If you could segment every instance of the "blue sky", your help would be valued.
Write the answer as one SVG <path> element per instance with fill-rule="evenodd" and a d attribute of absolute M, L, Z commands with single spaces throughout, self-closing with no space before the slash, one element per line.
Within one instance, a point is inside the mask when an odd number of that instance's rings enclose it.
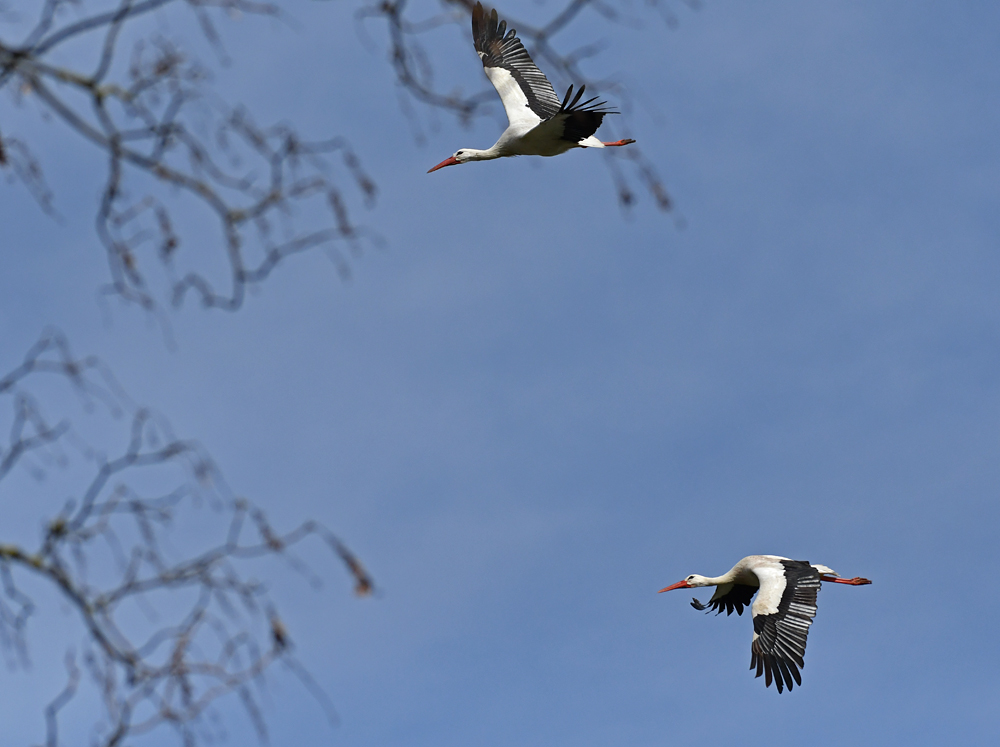
<path fill-rule="evenodd" d="M 511 159 L 423 173 L 460 147 L 488 147 L 501 129 L 487 117 L 465 129 L 433 113 L 425 144 L 418 144 L 400 111 L 377 25 L 372 53 L 357 38 L 349 4 L 297 2 L 286 5 L 298 28 L 244 19 L 226 32 L 235 63 L 216 84 L 264 120 L 287 119 L 311 136 L 348 136 L 381 189 L 377 207 L 356 214 L 385 238 L 385 248 L 366 251 L 346 285 L 319 251 L 289 260 L 236 315 L 203 312 L 193 304 L 169 315 L 178 349 L 168 350 L 154 323 L 134 309 L 95 300 L 107 268 L 91 227 L 101 160 L 50 122 L 37 130 L 64 224 L 47 220 L 17 185 L 2 186 L 5 270 L 0 276 L 0 370 L 11 369 L 47 324 L 65 329 L 77 351 L 102 355 L 136 400 L 154 405 L 212 452 L 232 485 L 279 517 L 316 517 L 335 529 L 364 560 L 384 592 L 375 600 L 351 599 L 347 578 L 316 595 L 290 573 L 274 583 L 300 654 L 337 705 L 343 723 L 333 731 L 292 678 L 275 676 L 265 710 L 277 744 L 544 745 L 775 744 L 985 744 L 997 740 L 996 596 L 977 578 L 995 565 L 1000 463 L 999 145 L 1000 10 L 992 4 L 705 2 L 696 13 L 679 4 L 676 31 L 654 22 L 637 31 L 581 22 L 556 38 L 568 48 L 607 38 L 588 71 L 619 75 L 649 103 L 622 115 L 674 194 L 683 227 L 645 201 L 623 217 L 599 153 L 578 151 L 555 159 Z M 872 587 L 823 589 L 800 688 L 780 696 L 748 672 L 751 621 L 703 616 L 688 607 L 689 592 L 654 593 L 690 573 L 716 575 L 753 552 L 802 558 L 874 580 Z M 24 698 L 43 703 L 62 685 L 61 650 L 1 679 L 0 720 L 22 743 L 41 740 L 43 725 Z M 440 80 L 484 85 L 466 29 L 439 33 Z M 35 115 L 4 100 L 3 133 L 28 132 Z M 21 506 L 1 484 L 0 503 L 29 534 L 38 505 Z M 234 744 L 249 729 L 237 706 L 225 711 Z M 542 18 L 548 6 L 512 2 L 511 15 Z"/>

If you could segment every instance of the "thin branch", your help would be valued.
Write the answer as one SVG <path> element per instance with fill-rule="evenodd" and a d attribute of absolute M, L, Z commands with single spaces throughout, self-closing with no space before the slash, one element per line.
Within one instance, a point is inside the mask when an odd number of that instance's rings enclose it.
<path fill-rule="evenodd" d="M 155 35 L 137 40 L 126 63 L 120 42 L 130 24 L 153 13 L 187 13 L 220 58 L 225 58 L 213 16 L 242 14 L 281 17 L 278 5 L 248 0 L 120 0 L 118 7 L 63 24 L 60 0 L 46 0 L 35 27 L 19 46 L 0 40 L 0 87 L 17 91 L 16 99 L 34 96 L 45 112 L 103 154 L 107 166 L 95 228 L 109 264 L 110 281 L 103 291 L 155 312 L 163 301 L 178 305 L 193 292 L 204 307 L 235 311 L 243 305 L 248 287 L 262 283 L 286 257 L 319 246 L 349 246 L 353 257 L 368 243 L 379 239 L 354 221 L 351 206 L 356 200 L 371 208 L 378 190 L 347 143 L 340 138 L 316 142 L 300 138 L 289 126 L 260 127 L 242 107 L 225 105 L 211 90 L 209 72 L 181 49 Z M 54 195 L 44 181 L 39 160 L 31 155 L 25 136 L 0 138 L 0 166 L 25 185 L 45 211 L 53 213 Z M 53 62 L 56 53 L 71 41 L 88 41 L 96 50 L 96 62 L 90 69 Z M 214 239 L 194 231 L 182 231 L 191 204 L 213 216 L 218 230 Z M 229 277 L 211 276 L 203 267 L 205 243 L 224 253 Z M 273 234 L 275 224 L 283 228 L 279 241 Z M 214 131 L 214 140 L 198 134 Z M 221 167 L 224 160 L 237 170 Z"/>
<path fill-rule="evenodd" d="M 35 545 L 13 539 L 0 543 L 0 645 L 26 667 L 30 622 L 38 609 L 32 598 L 43 586 L 55 590 L 80 623 L 81 641 L 67 641 L 67 683 L 44 709 L 46 745 L 83 743 L 82 724 L 59 725 L 59 713 L 84 690 L 96 688 L 105 709 L 91 730 L 98 744 L 110 745 L 163 728 L 176 729 L 188 744 L 196 744 L 214 706 L 229 695 L 240 704 L 263 742 L 269 735 L 259 700 L 265 672 L 280 661 L 300 682 L 332 724 L 337 719 L 331 701 L 295 656 L 288 625 L 269 595 L 267 585 L 247 571 L 266 559 L 282 561 L 318 588 L 327 572 L 315 572 L 297 553 L 312 540 L 346 570 L 360 596 L 371 594 L 375 585 L 356 556 L 326 527 L 312 520 L 281 530 L 252 502 L 232 495 L 213 460 L 196 441 L 174 437 L 167 421 L 149 409 L 134 406 L 97 358 L 74 358 L 62 334 L 50 330 L 31 349 L 23 362 L 0 379 L 0 416 L 9 403 L 10 437 L 0 448 L 0 483 L 30 455 L 47 453 L 72 436 L 84 460 L 80 466 L 63 459 L 57 466 L 92 469 L 92 476 L 58 513 L 46 520 L 42 536 Z M 85 404 L 100 404 L 90 412 L 108 416 L 115 422 L 129 418 L 125 444 L 106 458 L 104 450 L 83 443 L 68 417 L 57 427 L 48 426 L 38 393 L 48 393 L 61 381 Z M 217 529 L 218 543 L 196 550 L 168 551 L 175 524 L 192 522 Z M 83 682 L 74 651 L 80 645 L 91 683 Z M 163 492 L 143 495 L 133 483 L 149 486 L 158 481 Z M 137 626 L 137 611 L 148 622 Z"/>

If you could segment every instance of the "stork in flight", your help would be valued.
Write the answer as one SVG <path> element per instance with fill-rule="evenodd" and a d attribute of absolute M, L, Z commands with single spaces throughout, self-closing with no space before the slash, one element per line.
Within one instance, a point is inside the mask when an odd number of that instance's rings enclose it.
<path fill-rule="evenodd" d="M 572 84 L 561 102 L 551 84 L 533 62 L 513 29 L 506 31 L 506 21 L 500 21 L 495 9 L 488 14 L 478 1 L 472 12 L 473 41 L 487 76 L 499 94 L 509 121 L 508 127 L 493 146 L 485 150 L 463 148 L 427 172 L 431 173 L 446 166 L 518 155 L 556 156 L 576 147 L 595 148 L 627 145 L 636 141 L 630 139 L 604 143 L 594 136 L 606 114 L 616 113 L 594 98 L 581 102 L 586 87 L 582 85 L 574 97 Z"/>
<path fill-rule="evenodd" d="M 715 591 L 707 605 L 694 598 L 691 603 L 695 609 L 722 612 L 742 614 L 744 606 L 750 606 L 754 629 L 750 669 L 756 669 L 756 678 L 764 674 L 767 688 L 774 679 L 779 694 L 785 685 L 791 691 L 794 683 L 802 686 L 799 669 L 803 668 L 807 634 L 816 612 L 816 598 L 822 582 L 856 585 L 871 584 L 870 580 L 862 578 L 843 579 L 828 567 L 771 555 L 753 555 L 742 559 L 726 574 L 713 578 L 695 574 L 659 591 L 664 592 L 676 589 L 715 586 Z M 756 592 L 758 598 L 751 604 L 751 599 Z"/>

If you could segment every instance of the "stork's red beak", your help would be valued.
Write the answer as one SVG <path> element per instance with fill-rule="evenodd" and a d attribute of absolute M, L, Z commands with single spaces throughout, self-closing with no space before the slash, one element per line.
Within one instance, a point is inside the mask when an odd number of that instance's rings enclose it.
<path fill-rule="evenodd" d="M 431 169 L 427 173 L 433 172 L 446 166 L 455 165 L 460 162 L 453 156 L 448 158 Z"/>
<path fill-rule="evenodd" d="M 685 579 L 672 585 L 659 590 L 658 594 L 659 593 L 682 588 L 691 588 Z"/>

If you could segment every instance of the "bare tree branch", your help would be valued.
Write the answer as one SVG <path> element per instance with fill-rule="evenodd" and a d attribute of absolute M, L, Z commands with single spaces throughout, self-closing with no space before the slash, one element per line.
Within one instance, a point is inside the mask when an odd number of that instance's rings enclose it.
<path fill-rule="evenodd" d="M 84 743 L 79 724 L 59 726 L 59 713 L 86 687 L 99 694 L 105 713 L 92 725 L 90 740 L 105 747 L 121 744 L 128 737 L 172 727 L 186 744 L 196 744 L 218 700 L 235 694 L 262 741 L 267 741 L 267 728 L 255 689 L 273 663 L 282 662 L 314 698 L 332 722 L 336 717 L 332 704 L 296 656 L 292 637 L 264 582 L 247 573 L 263 559 L 277 559 L 318 587 L 323 581 L 296 552 L 312 538 L 326 545 L 345 567 L 359 595 L 370 595 L 374 584 L 360 562 L 331 531 L 312 520 L 283 531 L 270 522 L 261 508 L 231 493 L 215 463 L 198 442 L 175 438 L 164 418 L 134 405 L 98 358 L 74 358 L 60 333 L 50 331 L 30 350 L 24 361 L 0 380 L 0 402 L 9 402 L 10 436 L 0 447 L 0 500 L 4 500 L 3 479 L 29 461 L 77 470 L 90 464 L 90 479 L 49 519 L 35 547 L 18 540 L 0 542 L 0 643 L 10 660 L 28 665 L 29 623 L 37 608 L 32 595 L 45 586 L 57 591 L 80 623 L 82 659 L 90 681 L 84 683 L 73 642 L 67 642 L 67 683 L 44 710 L 47 745 Z M 68 418 L 50 426 L 32 389 L 50 393 L 59 382 L 67 384 L 84 409 L 129 422 L 126 445 L 110 455 L 88 442 Z M 201 529 L 216 523 L 218 540 L 196 552 L 172 549 L 173 528 L 193 522 Z"/>
<path fill-rule="evenodd" d="M 20 44 L 0 39 L 0 89 L 8 89 L 16 102 L 32 96 L 46 111 L 105 155 L 108 169 L 95 228 L 108 258 L 111 280 L 105 291 L 153 311 L 165 297 L 177 306 L 192 292 L 204 306 L 234 311 L 242 306 L 248 286 L 263 282 L 284 258 L 317 246 L 328 247 L 342 276 L 349 273 L 349 258 L 375 237 L 354 222 L 347 204 L 357 197 L 371 207 L 377 188 L 346 141 L 342 137 L 310 142 L 285 125 L 262 127 L 241 106 L 229 106 L 210 93 L 210 72 L 173 43 L 155 36 L 135 38 L 128 56 L 121 50 L 128 25 L 152 13 L 187 9 L 220 58 L 226 60 L 214 20 L 218 13 L 281 17 L 278 6 L 249 0 L 116 0 L 109 9 L 86 13 L 84 1 L 45 0 L 35 25 Z M 53 196 L 23 136 L 0 136 L 0 167 L 25 184 L 45 211 L 53 212 Z M 81 59 L 70 67 L 50 61 L 71 42 L 84 41 L 96 52 L 96 60 Z M 205 246 L 223 248 L 229 278 L 212 278 L 202 269 Z M 213 215 L 218 238 L 202 238 L 203 231 L 178 227 L 191 221 L 189 205 Z M 69 22 L 66 11 L 72 4 L 83 17 Z"/>
<path fill-rule="evenodd" d="M 355 222 L 351 204 L 373 205 L 377 189 L 348 143 L 341 138 L 307 141 L 286 125 L 262 126 L 241 105 L 231 106 L 212 93 L 210 70 L 173 42 L 131 28 L 153 13 L 188 19 L 199 30 L 223 65 L 228 61 L 216 23 L 237 15 L 284 17 L 278 5 L 250 0 L 43 0 L 32 27 L 20 42 L 0 38 L 0 86 L 16 105 L 31 97 L 48 114 L 102 154 L 107 165 L 95 227 L 106 255 L 111 279 L 104 291 L 158 314 L 163 300 L 178 306 L 192 293 L 203 306 L 233 311 L 242 307 L 248 288 L 261 283 L 290 255 L 325 247 L 342 277 L 350 274 L 350 259 L 379 238 Z M 463 122 L 495 110 L 495 93 L 485 86 L 471 95 L 437 85 L 434 64 L 420 39 L 443 24 L 467 24 L 474 0 L 438 0 L 437 11 L 407 0 L 363 0 L 356 17 L 383 21 L 389 37 L 389 60 L 404 96 L 433 109 L 449 112 Z M 635 99 L 620 81 L 588 75 L 581 64 L 602 49 L 599 41 L 564 50 L 553 38 L 587 13 L 609 23 L 632 26 L 641 22 L 626 0 L 562 0 L 544 25 L 525 24 L 503 12 L 556 85 L 584 84 L 595 93 L 611 94 L 627 113 Z M 629 208 L 641 191 L 651 196 L 659 209 L 669 212 L 674 203 L 655 167 L 637 146 L 603 153 L 621 205 Z M 56 217 L 55 198 L 26 134 L 0 132 L 0 172 L 24 184 L 44 211 Z M 649 0 L 670 27 L 678 22 L 669 0 Z M 208 269 L 219 252 L 225 257 L 226 275 Z M 404 113 L 419 127 L 417 111 L 403 98 Z M 199 213 L 212 217 L 214 233 L 203 230 Z M 673 0 L 696 9 L 699 0 Z M 10 13 L 0 13 L 0 23 L 11 22 Z M 628 119 L 605 126 L 627 128 Z"/>

